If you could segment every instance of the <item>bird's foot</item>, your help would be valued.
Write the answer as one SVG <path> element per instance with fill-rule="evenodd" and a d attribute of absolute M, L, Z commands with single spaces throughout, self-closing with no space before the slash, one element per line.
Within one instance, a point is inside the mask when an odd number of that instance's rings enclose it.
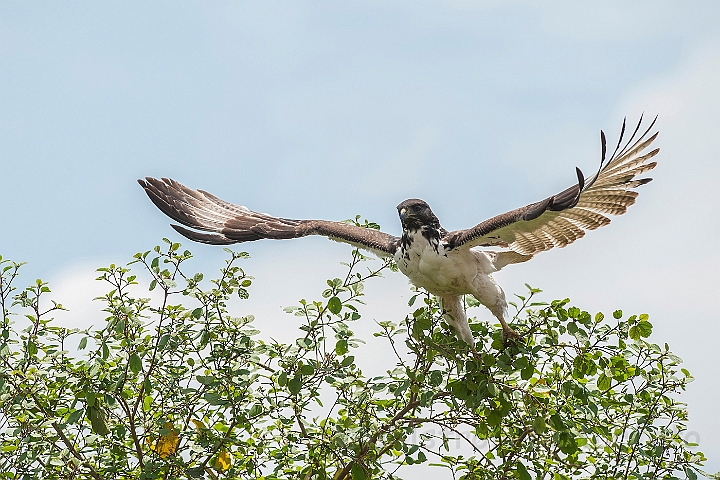
<path fill-rule="evenodd" d="M 517 343 L 522 342 L 523 337 L 514 330 L 508 326 L 509 327 L 503 327 L 502 335 L 503 345 L 507 346 L 512 343 Z"/>

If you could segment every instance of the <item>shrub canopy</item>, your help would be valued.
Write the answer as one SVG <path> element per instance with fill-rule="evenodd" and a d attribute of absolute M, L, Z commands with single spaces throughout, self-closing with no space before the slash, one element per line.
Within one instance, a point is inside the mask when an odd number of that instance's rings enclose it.
<path fill-rule="evenodd" d="M 15 288 L 21 265 L 0 258 L 0 300 L 2 337 L 0 344 L 0 478 L 62 478 L 131 479 L 186 478 L 342 479 L 401 478 L 407 464 L 446 469 L 459 479 L 696 478 L 705 457 L 682 439 L 688 412 L 676 398 L 692 378 L 669 348 L 647 341 L 653 330 L 647 315 L 591 314 L 565 300 L 537 303 L 537 288 L 518 298 L 513 326 L 525 341 L 503 346 L 499 327 L 476 319 L 470 324 L 477 341 L 474 351 L 456 337 L 444 321 L 438 301 L 420 289 L 411 297 L 407 318 L 377 323 L 377 333 L 396 360 L 383 375 L 368 378 L 357 365 L 355 355 L 365 354 L 351 326 L 363 317 L 363 283 L 394 266 L 390 263 L 364 263 L 368 259 L 355 249 L 342 278 L 331 279 L 318 299 L 287 309 L 298 321 L 299 335 L 288 345 L 263 338 L 252 315 L 229 311 L 228 302 L 234 296 L 247 299 L 252 280 L 239 265 L 248 254 L 231 252 L 218 277 L 206 282 L 202 273 L 188 273 L 189 252 L 166 240 L 166 246 L 136 255 L 127 267 L 113 265 L 97 270 L 110 291 L 101 298 L 106 316 L 101 328 L 81 331 L 56 325 L 51 316 L 63 306 L 58 303 L 43 311 L 49 288 L 41 279 L 23 290 Z M 133 295 L 140 280 L 131 269 L 140 269 L 149 280 L 148 288 L 161 293 L 159 302 Z M 26 317 L 28 326 L 19 332 L 12 320 L 19 313 Z"/>

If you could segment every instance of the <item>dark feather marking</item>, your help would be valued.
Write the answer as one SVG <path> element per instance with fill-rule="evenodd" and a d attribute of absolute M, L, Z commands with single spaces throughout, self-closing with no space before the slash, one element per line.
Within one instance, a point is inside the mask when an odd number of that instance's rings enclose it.
<path fill-rule="evenodd" d="M 626 127 L 626 117 L 624 117 L 623 122 L 621 129 L 621 130 L 617 144 L 613 153 L 610 158 L 615 158 L 615 156 L 619 149 L 622 142 Z"/>
<path fill-rule="evenodd" d="M 576 167 L 576 172 L 578 179 L 578 189 L 579 191 L 583 190 L 585 183 L 583 172 L 581 171 L 579 167 Z"/>

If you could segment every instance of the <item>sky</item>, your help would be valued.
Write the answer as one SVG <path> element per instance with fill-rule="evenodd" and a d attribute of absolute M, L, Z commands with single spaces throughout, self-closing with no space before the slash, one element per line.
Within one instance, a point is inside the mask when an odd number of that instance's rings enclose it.
<path fill-rule="evenodd" d="M 630 212 L 568 247 L 543 253 L 528 263 L 510 266 L 495 276 L 508 294 L 524 292 L 524 282 L 544 290 L 543 300 L 567 297 L 587 311 L 647 313 L 655 326 L 652 341 L 670 344 L 696 379 L 681 397 L 690 411 L 689 436 L 708 457 L 707 471 L 720 471 L 720 415 L 717 411 L 720 320 L 715 299 L 720 285 L 720 250 L 713 246 L 720 233 L 720 153 L 717 140 L 720 127 L 720 4 L 713 1 L 672 2 L 468 1 L 399 2 L 0 2 L 0 256 L 28 263 L 22 280 L 49 279 L 54 298 L 71 309 L 57 320 L 69 326 L 100 325 L 103 316 L 89 299 L 107 289 L 93 280 L 95 267 L 129 261 L 135 252 L 149 250 L 164 237 L 182 242 L 196 254 L 193 266 L 204 273 L 219 269 L 225 256 L 220 248 L 183 241 L 135 183 L 144 176 L 169 177 L 256 210 L 288 218 L 347 219 L 360 213 L 396 236 L 401 231 L 395 206 L 406 198 L 426 199 L 447 230 L 469 227 L 494 215 L 542 199 L 575 183 L 575 166 L 590 174 L 600 161 L 599 130 L 616 139 L 623 120 L 658 115 L 658 166 Z M 318 298 L 326 279 L 342 275 L 351 248 L 319 237 L 289 241 L 249 243 L 238 247 L 252 254 L 244 268 L 256 278 L 249 300 L 236 306 L 242 314 L 255 313 L 259 329 L 281 338 L 294 330 L 294 319 L 281 310 L 303 298 Z M 355 329 L 369 337 L 376 320 L 402 320 L 410 292 L 403 275 L 390 274 L 367 284 L 364 321 Z M 370 369 L 388 367 L 371 342 L 355 356 Z M 490 318 L 489 312 L 476 310 L 473 315 Z"/>

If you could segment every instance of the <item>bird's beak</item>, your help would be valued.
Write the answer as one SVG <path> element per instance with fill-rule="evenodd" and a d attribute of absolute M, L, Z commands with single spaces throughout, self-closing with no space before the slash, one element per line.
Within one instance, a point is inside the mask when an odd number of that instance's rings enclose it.
<path fill-rule="evenodd" d="M 404 221 L 407 217 L 407 212 L 405 208 L 402 208 L 399 212 L 399 214 L 401 221 Z"/>

